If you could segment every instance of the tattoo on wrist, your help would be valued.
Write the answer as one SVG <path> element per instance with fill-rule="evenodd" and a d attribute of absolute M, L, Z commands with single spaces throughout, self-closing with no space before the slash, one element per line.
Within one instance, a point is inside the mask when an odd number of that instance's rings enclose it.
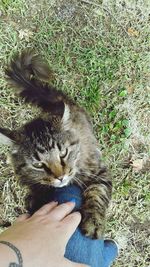
<path fill-rule="evenodd" d="M 11 262 L 8 267 L 23 267 L 23 259 L 21 254 L 18 248 L 13 245 L 12 243 L 5 241 L 0 241 L 0 243 L 6 245 L 12 249 L 15 253 L 17 257 L 18 263 Z"/>

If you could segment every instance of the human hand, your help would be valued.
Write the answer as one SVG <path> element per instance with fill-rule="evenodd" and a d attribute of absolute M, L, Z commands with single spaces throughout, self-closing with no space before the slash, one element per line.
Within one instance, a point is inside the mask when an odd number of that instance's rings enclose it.
<path fill-rule="evenodd" d="M 31 216 L 25 215 L 20 216 L 14 224 L 0 235 L 0 240 L 7 241 L 11 243 L 18 248 L 22 256 L 23 260 L 23 267 L 87 267 L 87 265 L 80 264 L 72 262 L 65 258 L 64 259 L 65 249 L 68 241 L 76 229 L 80 222 L 81 216 L 79 212 L 75 212 L 70 214 L 74 207 L 74 202 L 69 202 L 65 203 L 58 206 L 57 202 L 52 202 L 45 205 Z M 0 254 L 0 260 L 1 264 L 5 267 L 12 262 L 16 262 L 16 256 L 14 252 L 8 247 L 0 243 L 0 251 L 2 251 L 2 257 Z"/>

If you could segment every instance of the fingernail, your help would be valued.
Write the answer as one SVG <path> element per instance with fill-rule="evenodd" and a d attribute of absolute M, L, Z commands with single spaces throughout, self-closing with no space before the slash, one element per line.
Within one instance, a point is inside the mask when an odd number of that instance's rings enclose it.
<path fill-rule="evenodd" d="M 69 202 L 76 203 L 76 199 L 75 198 L 71 198 L 73 199 L 69 200 Z"/>

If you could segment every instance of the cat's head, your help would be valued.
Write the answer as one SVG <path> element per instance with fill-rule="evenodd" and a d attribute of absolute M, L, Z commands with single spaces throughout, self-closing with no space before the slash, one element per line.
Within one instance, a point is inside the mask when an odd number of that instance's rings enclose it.
<path fill-rule="evenodd" d="M 77 163 L 79 159 L 80 149 L 80 144 L 78 139 L 74 131 L 70 130 L 60 129 L 58 125 L 54 127 L 53 123 L 44 120 L 39 118 L 32 121 L 24 126 L 19 130 L 15 131 L 7 130 L 9 129 L 0 128 L 0 137 L 1 143 L 7 144 L 11 147 L 10 152 L 10 159 L 17 177 L 19 178 L 21 183 L 28 185 L 39 184 L 57 187 L 61 187 L 66 185 L 71 182 L 74 178 L 77 171 Z"/>

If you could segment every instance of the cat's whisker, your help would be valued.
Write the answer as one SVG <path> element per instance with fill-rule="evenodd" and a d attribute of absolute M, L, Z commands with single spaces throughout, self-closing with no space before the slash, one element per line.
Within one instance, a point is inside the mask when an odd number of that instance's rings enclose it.
<path fill-rule="evenodd" d="M 76 182 L 83 188 L 83 186 L 87 188 L 87 185 L 81 180 L 76 176 L 74 177 Z"/>
<path fill-rule="evenodd" d="M 89 177 L 96 180 L 96 181 L 100 181 L 99 180 L 98 176 L 88 172 L 81 172 L 80 175 L 82 175 L 86 177 Z"/>
<path fill-rule="evenodd" d="M 81 182 L 75 179 L 75 180 L 79 186 L 83 189 L 83 186 Z"/>
<path fill-rule="evenodd" d="M 78 174 L 87 175 L 88 175 L 92 176 L 97 177 L 97 175 L 92 173 L 88 171 L 82 171 Z"/>
<path fill-rule="evenodd" d="M 78 185 L 82 187 L 82 184 L 80 180 L 76 177 L 74 177 L 74 181 L 76 181 Z"/>

